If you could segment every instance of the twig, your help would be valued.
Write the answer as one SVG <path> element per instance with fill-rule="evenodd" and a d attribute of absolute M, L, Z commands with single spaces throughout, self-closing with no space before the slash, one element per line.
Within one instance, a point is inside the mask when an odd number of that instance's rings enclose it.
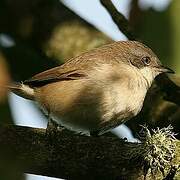
<path fill-rule="evenodd" d="M 120 31 L 126 35 L 128 39 L 133 40 L 137 40 L 137 38 L 133 31 L 133 29 L 130 25 L 127 19 L 120 13 L 119 13 L 111 1 L 112 0 L 100 0 L 101 4 L 104 6 L 111 16 L 113 20 L 118 27 Z"/>

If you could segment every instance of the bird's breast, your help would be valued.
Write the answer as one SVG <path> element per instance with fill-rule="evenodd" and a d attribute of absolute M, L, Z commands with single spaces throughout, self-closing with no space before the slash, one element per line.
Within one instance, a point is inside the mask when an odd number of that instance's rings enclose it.
<path fill-rule="evenodd" d="M 110 86 L 112 87 L 108 87 L 104 92 L 103 101 L 102 99 L 103 109 L 104 112 L 103 117 L 104 121 L 110 121 L 111 119 L 115 119 L 120 121 L 120 123 L 122 123 L 127 120 L 134 116 L 136 116 L 140 110 L 141 110 L 145 95 L 144 91 L 141 93 L 137 88 L 131 87 L 131 89 L 128 87 L 127 82 L 121 82 L 121 84 L 115 84 Z"/>
<path fill-rule="evenodd" d="M 120 124 L 134 116 L 140 111 L 145 96 L 145 92 L 143 88 L 139 88 L 138 85 L 134 84 L 134 79 L 129 77 L 126 73 L 122 77 L 122 69 L 121 73 L 116 69 L 111 66 L 107 65 L 103 66 L 103 64 L 100 69 L 96 69 L 89 73 L 89 77 L 87 79 L 83 79 L 68 81 L 62 81 L 54 83 L 51 83 L 36 90 L 36 99 L 43 108 L 49 111 L 52 116 L 61 124 L 62 124 L 66 127 L 76 131 L 88 131 L 95 130 L 102 126 L 110 124 L 115 121 L 115 126 Z M 132 80 L 133 84 L 129 81 Z"/>

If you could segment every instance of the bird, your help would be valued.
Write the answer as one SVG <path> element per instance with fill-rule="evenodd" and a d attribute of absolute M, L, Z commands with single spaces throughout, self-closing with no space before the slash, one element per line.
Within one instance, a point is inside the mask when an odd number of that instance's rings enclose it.
<path fill-rule="evenodd" d="M 70 59 L 61 65 L 37 74 L 24 82 L 11 84 L 9 87 L 13 92 L 22 97 L 35 101 L 52 120 L 70 130 L 93 136 L 99 136 L 120 125 L 135 116 L 141 111 L 146 94 L 156 76 L 162 73 L 174 73 L 174 71 L 169 68 L 162 65 L 162 64 L 154 52 L 148 47 L 142 43 L 137 41 L 117 41 L 83 53 L 76 57 Z"/>

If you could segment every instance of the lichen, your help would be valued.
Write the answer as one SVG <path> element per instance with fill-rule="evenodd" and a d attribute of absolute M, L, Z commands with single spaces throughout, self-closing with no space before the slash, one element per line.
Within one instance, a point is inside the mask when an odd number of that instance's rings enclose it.
<path fill-rule="evenodd" d="M 172 161 L 175 157 L 176 143 L 175 133 L 172 132 L 173 127 L 171 126 L 166 127 L 168 128 L 161 128 L 163 129 L 157 128 L 156 130 L 152 130 L 152 132 L 149 131 L 147 127 L 143 126 L 143 131 L 145 135 L 142 139 L 143 144 L 144 146 L 144 150 L 142 155 L 145 166 L 145 172 L 148 174 L 149 171 L 153 178 L 159 172 L 161 172 L 163 177 L 164 177 L 170 172 L 171 168 L 173 165 Z"/>

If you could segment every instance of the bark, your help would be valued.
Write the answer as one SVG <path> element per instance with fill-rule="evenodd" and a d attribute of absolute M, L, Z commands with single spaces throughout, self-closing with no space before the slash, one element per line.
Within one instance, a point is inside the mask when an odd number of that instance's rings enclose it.
<path fill-rule="evenodd" d="M 55 129 L 48 132 L 44 129 L 8 125 L 6 126 L 0 126 L 0 132 L 1 156 L 9 156 L 11 157 L 15 155 L 18 164 L 22 171 L 30 173 L 62 178 L 69 179 L 134 179 L 143 179 L 145 174 L 143 170 L 145 163 L 144 158 L 144 154 L 147 150 L 144 142 L 140 144 L 127 142 L 116 137 L 107 135 L 99 137 L 88 137 L 81 135 L 75 134 L 67 130 L 61 129 L 57 131 Z"/>
<path fill-rule="evenodd" d="M 135 164 L 130 161 L 134 158 L 130 152 L 140 145 L 133 143 L 128 143 L 115 137 L 111 137 L 103 136 L 98 138 L 92 137 L 87 137 L 80 135 L 74 134 L 66 130 L 61 131 L 47 134 L 45 129 L 30 128 L 17 126 L 0 126 L 0 139 L 1 149 L 8 149 L 8 153 L 15 155 L 19 163 L 23 169 L 22 170 L 29 173 L 38 174 L 54 177 L 58 177 L 68 179 L 116 179 L 119 177 L 131 178 L 137 177 L 137 169 L 141 170 L 142 165 L 140 159 L 134 159 Z"/>

